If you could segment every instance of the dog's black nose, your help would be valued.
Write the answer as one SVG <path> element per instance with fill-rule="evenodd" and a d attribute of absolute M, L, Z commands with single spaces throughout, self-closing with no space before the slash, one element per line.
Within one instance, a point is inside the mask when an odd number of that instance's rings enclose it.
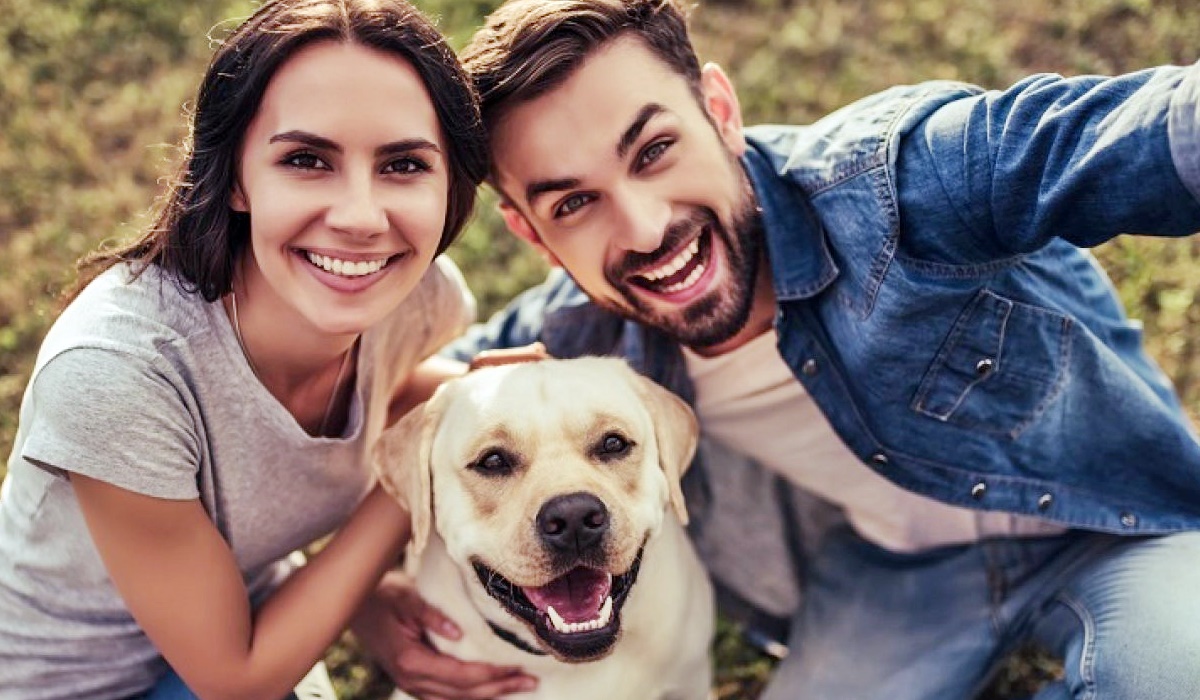
<path fill-rule="evenodd" d="M 605 505 L 597 497 L 588 493 L 579 492 L 551 498 L 539 510 L 536 521 L 541 538 L 552 549 L 566 553 L 581 553 L 599 543 L 609 526 L 609 516 Z"/>

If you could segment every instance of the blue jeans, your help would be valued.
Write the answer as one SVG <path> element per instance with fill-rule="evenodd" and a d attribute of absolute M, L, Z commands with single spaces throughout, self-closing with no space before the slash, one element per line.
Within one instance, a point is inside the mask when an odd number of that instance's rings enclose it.
<path fill-rule="evenodd" d="M 828 535 L 809 565 L 805 604 L 793 622 L 788 656 L 778 668 L 761 700 L 965 700 L 979 695 L 999 662 L 1014 648 L 1026 642 L 1037 643 L 1064 659 L 1064 678 L 1040 690 L 1035 700 L 1195 700 L 1200 697 L 1200 531 L 1140 539 L 1081 532 L 1041 539 L 985 541 L 976 545 L 944 548 L 916 555 L 898 555 L 870 545 L 845 528 Z"/>
<path fill-rule="evenodd" d="M 283 700 L 336 700 L 336 696 L 323 662 L 316 665 L 296 687 L 294 692 L 286 696 Z M 198 700 L 197 696 L 189 689 L 177 673 L 170 669 L 146 695 L 139 696 L 138 700 Z"/>

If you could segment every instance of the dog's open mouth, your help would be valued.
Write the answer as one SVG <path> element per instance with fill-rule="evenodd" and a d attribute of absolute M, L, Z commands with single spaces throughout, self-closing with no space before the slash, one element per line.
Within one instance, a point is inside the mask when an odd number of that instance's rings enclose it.
<path fill-rule="evenodd" d="M 473 562 L 476 573 L 487 592 L 511 614 L 529 625 L 541 641 L 558 657 L 565 661 L 574 662 L 595 660 L 610 651 L 620 632 L 620 612 L 637 577 L 641 559 L 641 550 L 627 572 L 617 575 L 580 565 L 545 585 L 537 587 L 518 587 L 499 574 L 478 561 Z"/>

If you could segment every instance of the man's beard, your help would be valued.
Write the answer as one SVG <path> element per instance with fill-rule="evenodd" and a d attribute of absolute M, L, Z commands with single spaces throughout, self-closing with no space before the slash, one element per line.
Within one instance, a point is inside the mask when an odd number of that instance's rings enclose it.
<path fill-rule="evenodd" d="M 605 301 L 597 301 L 601 306 L 628 319 L 657 329 L 685 346 L 700 349 L 718 345 L 729 340 L 745 327 L 751 311 L 763 244 L 761 215 L 748 182 L 744 180 L 745 188 L 729 229 L 723 227 L 711 209 L 698 209 L 686 219 L 669 225 L 659 248 L 651 253 L 630 252 L 604 270 L 606 279 L 622 295 L 627 307 Z M 721 242 L 731 278 L 725 286 L 711 289 L 678 311 L 663 314 L 641 298 L 628 280 L 630 272 L 642 269 L 679 249 L 682 242 L 692 239 L 707 227 L 714 239 L 708 244 L 715 247 L 717 239 Z M 707 265 L 715 264 L 714 251 L 709 250 Z"/>

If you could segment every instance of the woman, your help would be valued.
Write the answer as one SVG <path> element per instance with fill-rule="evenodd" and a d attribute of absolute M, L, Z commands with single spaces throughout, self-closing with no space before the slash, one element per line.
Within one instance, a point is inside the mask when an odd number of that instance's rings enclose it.
<path fill-rule="evenodd" d="M 416 365 L 459 331 L 474 309 L 454 266 L 434 260 L 461 231 L 487 161 L 474 97 L 452 53 L 430 23 L 402 0 L 280 0 L 266 3 L 219 47 L 201 84 L 181 170 L 154 225 L 134 244 L 87 260 L 93 277 L 70 303 L 44 340 L 21 410 L 20 425 L 0 506 L 0 696 L 27 698 L 130 698 L 184 684 L 199 697 L 283 698 L 326 649 L 399 551 L 408 533 L 408 517 L 372 483 L 365 456 L 404 387 L 424 375 Z M 288 554 L 340 527 L 339 532 L 307 566 L 297 569 Z"/>

